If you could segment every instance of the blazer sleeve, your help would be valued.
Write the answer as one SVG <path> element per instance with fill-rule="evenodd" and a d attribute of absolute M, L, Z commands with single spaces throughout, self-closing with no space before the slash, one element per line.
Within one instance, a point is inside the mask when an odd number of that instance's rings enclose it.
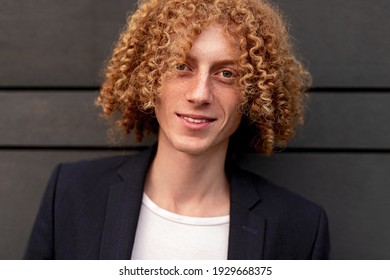
<path fill-rule="evenodd" d="M 54 170 L 52 174 L 45 192 L 33 227 L 32 232 L 25 251 L 24 259 L 37 259 L 41 260 L 46 259 L 54 259 L 54 208 L 56 188 L 57 182 L 61 167 L 59 164 Z"/>
<path fill-rule="evenodd" d="M 330 245 L 328 222 L 327 216 L 324 210 L 321 209 L 319 219 L 317 231 L 317 235 L 313 247 L 311 259 L 318 260 L 324 260 L 329 259 Z"/>

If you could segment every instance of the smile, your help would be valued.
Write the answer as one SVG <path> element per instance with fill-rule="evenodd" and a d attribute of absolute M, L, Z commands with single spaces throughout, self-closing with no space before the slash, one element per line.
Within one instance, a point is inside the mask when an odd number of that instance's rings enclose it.
<path fill-rule="evenodd" d="M 194 123 L 204 123 L 209 122 L 209 120 L 203 119 L 195 119 L 188 117 L 181 117 L 188 121 Z"/>
<path fill-rule="evenodd" d="M 190 123 L 197 124 L 209 123 L 215 121 L 215 119 L 210 118 L 202 116 L 186 115 L 177 114 L 179 117 L 185 120 Z"/>

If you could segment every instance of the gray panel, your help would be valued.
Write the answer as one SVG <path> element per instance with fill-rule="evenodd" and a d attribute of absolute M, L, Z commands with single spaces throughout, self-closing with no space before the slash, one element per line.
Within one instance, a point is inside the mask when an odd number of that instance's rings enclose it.
<path fill-rule="evenodd" d="M 103 62 L 108 56 L 129 11 L 134 10 L 136 0 L 121 0 L 113 2 L 98 0 L 71 0 L 67 1 L 43 0 L 38 1 L 20 0 L 3 0 L 1 4 L 0 25 L 0 63 L 3 67 L 0 76 L 0 86 L 96 86 L 101 82 L 100 74 Z M 314 87 L 390 87 L 388 71 L 390 60 L 388 53 L 390 46 L 390 23 L 388 19 L 389 1 L 383 0 L 370 1 L 360 0 L 331 0 L 327 1 L 315 0 L 275 0 L 282 8 L 292 26 L 292 33 L 296 39 L 297 47 L 302 57 L 306 59 L 314 78 Z"/>
<path fill-rule="evenodd" d="M 0 119 L 4 120 L 0 124 L 0 144 L 16 146 L 20 145 L 29 146 L 98 146 L 113 145 L 114 142 L 109 137 L 107 131 L 110 124 L 100 117 L 100 110 L 94 105 L 94 101 L 98 94 L 98 91 L 57 91 L 31 92 L 21 91 L 5 92 L 0 91 Z M 144 143 L 138 143 L 134 144 L 134 136 L 129 136 L 123 144 L 143 145 L 152 143 L 154 141 L 153 137 L 149 137 Z"/>
<path fill-rule="evenodd" d="M 123 152 L 85 152 L 81 151 L 75 152 L 70 151 L 58 152 L 40 152 L 18 151 L 0 151 L 0 222 L 0 259 L 21 259 L 38 209 L 38 207 L 51 172 L 58 163 L 97 157 L 126 154 Z"/>
<path fill-rule="evenodd" d="M 99 111 L 93 104 L 98 92 L 90 91 L 50 91 L 40 92 L 16 91 L 10 92 L 0 91 L 0 119 L 4 120 L 0 124 L 0 145 L 45 146 L 102 146 L 110 143 L 107 134 L 108 124 L 99 117 Z M 385 93 L 381 94 L 372 93 L 368 94 L 313 93 L 309 95 L 306 117 L 306 124 L 299 129 L 296 137 L 289 147 L 303 148 L 390 148 L 390 127 L 387 122 L 390 118 L 390 111 L 388 107 L 390 103 L 390 94 Z M 123 144 L 128 145 L 148 145 L 154 142 L 155 138 L 151 135 L 142 143 L 135 143 L 131 135 Z"/>
<path fill-rule="evenodd" d="M 264 158 L 253 155 L 246 155 L 241 161 L 243 166 L 293 191 L 298 193 L 324 207 L 328 215 L 330 226 L 332 248 L 331 253 L 331 258 L 336 259 L 390 259 L 390 206 L 389 202 L 390 194 L 390 155 L 369 154 L 287 154 L 282 153 L 270 158 Z"/>
<path fill-rule="evenodd" d="M 390 104 L 390 93 L 337 93 L 319 93 L 314 92 L 309 95 L 306 113 L 306 121 L 304 126 L 298 130 L 297 136 L 291 144 L 291 147 L 320 148 L 361 148 L 390 149 L 390 110 L 388 109 Z"/>
<path fill-rule="evenodd" d="M 296 40 L 297 46 L 303 58 L 307 60 L 314 79 L 314 87 L 389 87 L 390 83 L 388 71 L 390 64 L 390 57 L 389 53 L 390 45 L 390 25 L 389 16 L 390 2 L 386 0 L 367 1 L 363 0 L 330 0 L 326 1 L 318 0 L 298 0 L 294 1 L 284 0 L 275 0 L 287 16 L 292 26 L 292 32 Z"/>
<path fill-rule="evenodd" d="M 265 158 L 253 155 L 245 155 L 241 161 L 241 165 L 262 175 L 269 179 L 290 189 L 323 206 L 327 211 L 330 223 L 333 259 L 390 259 L 390 213 L 390 206 L 388 202 L 390 195 L 390 172 L 389 174 L 390 155 L 368 154 L 290 154 L 278 154 L 271 158 Z M 21 257 L 33 224 L 39 203 L 51 171 L 58 162 L 70 161 L 101 156 L 107 156 L 112 153 L 73 152 L 69 151 L 60 152 L 16 151 L 0 151 L 0 175 L 2 179 L 0 186 L 0 259 L 17 259 Z"/>
<path fill-rule="evenodd" d="M 0 18 L 0 64 L 2 68 L 0 76 L 0 86 L 60 86 L 67 85 L 90 86 L 99 84 L 99 77 L 104 60 L 109 56 L 113 43 L 116 39 L 126 20 L 126 15 L 135 8 L 135 0 L 106 1 L 102 0 L 70 0 L 66 1 L 46 0 L 35 1 L 25 0 L 2 0 Z"/>

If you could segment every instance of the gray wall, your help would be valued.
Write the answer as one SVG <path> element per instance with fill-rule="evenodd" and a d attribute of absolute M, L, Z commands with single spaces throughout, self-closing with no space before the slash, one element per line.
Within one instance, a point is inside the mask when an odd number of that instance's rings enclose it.
<path fill-rule="evenodd" d="M 322 205 L 329 214 L 333 259 L 390 259 L 390 128 L 389 124 L 390 82 L 388 71 L 390 67 L 390 38 L 390 1 L 340 0 L 278 0 L 279 4 L 291 25 L 297 49 L 308 65 L 314 79 L 313 89 L 310 93 L 306 124 L 288 149 L 269 158 L 253 154 L 244 155 L 242 165 Z M 98 113 L 93 104 L 101 79 L 101 69 L 124 22 L 127 14 L 134 9 L 136 1 L 72 0 L 65 1 L 53 0 L 0 0 L 0 228 L 0 259 L 17 259 L 21 258 L 45 186 L 52 169 L 59 162 L 104 156 L 125 152 L 107 148 L 106 125 L 97 117 Z M 130 140 L 127 145 L 130 151 L 141 147 Z M 140 146 L 148 145 L 153 139 L 149 139 Z"/>

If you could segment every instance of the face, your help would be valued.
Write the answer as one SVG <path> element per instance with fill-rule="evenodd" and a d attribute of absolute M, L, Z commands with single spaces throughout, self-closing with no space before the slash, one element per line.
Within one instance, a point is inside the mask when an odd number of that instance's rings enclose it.
<path fill-rule="evenodd" d="M 236 85 L 238 71 L 235 62 L 240 53 L 236 50 L 218 25 L 212 25 L 202 30 L 200 35 L 196 38 L 184 64 L 176 65 L 175 75 L 164 80 L 155 109 L 157 119 L 160 127 L 158 138 L 159 144 L 188 154 L 197 155 L 214 150 L 226 152 L 228 145 L 229 138 L 239 126 L 241 119 L 241 114 L 238 108 L 242 100 L 241 92 Z"/>

